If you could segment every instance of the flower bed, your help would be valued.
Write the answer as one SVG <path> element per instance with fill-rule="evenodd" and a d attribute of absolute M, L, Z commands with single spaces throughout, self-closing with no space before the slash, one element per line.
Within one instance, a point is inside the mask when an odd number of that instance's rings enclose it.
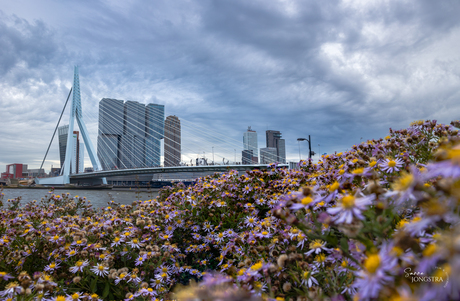
<path fill-rule="evenodd" d="M 303 160 L 297 170 L 280 169 L 275 164 L 265 171 L 256 170 L 241 174 L 233 171 L 200 179 L 192 188 L 179 185 L 161 190 L 159 196 L 152 200 L 139 200 L 128 206 L 112 203 L 106 208 L 95 211 L 85 198 L 53 195 L 19 208 L 17 199 L 7 201 L 8 208 L 0 211 L 0 297 L 24 300 L 141 300 L 169 299 L 190 300 L 194 298 L 236 300 L 320 300 L 326 298 L 337 300 L 356 300 L 411 298 L 415 300 L 448 300 L 459 298 L 460 240 L 459 212 L 460 192 L 460 136 L 453 126 L 427 121 L 413 123 L 408 129 L 393 131 L 384 139 L 372 140 L 354 146 L 347 152 L 325 156 L 318 164 Z M 194 285 L 183 286 L 195 280 L 199 283 Z"/>

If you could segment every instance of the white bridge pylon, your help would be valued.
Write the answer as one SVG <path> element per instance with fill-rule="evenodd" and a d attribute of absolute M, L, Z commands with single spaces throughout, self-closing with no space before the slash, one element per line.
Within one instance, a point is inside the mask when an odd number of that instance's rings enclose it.
<path fill-rule="evenodd" d="M 94 147 L 89 137 L 87 129 L 82 117 L 82 112 L 78 67 L 75 66 L 74 71 L 74 79 L 72 93 L 73 94 L 70 112 L 69 126 L 68 131 L 66 151 L 64 164 L 60 176 L 56 177 L 37 179 L 39 184 L 70 184 L 70 168 L 73 152 L 75 146 L 73 137 L 74 125 L 74 120 L 76 119 L 81 133 L 94 170 L 99 172 L 102 168 Z M 102 178 L 102 183 L 107 184 L 106 178 Z"/>

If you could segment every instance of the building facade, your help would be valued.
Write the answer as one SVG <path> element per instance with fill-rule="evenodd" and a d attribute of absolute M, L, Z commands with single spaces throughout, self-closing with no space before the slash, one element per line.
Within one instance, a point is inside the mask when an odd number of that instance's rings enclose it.
<path fill-rule="evenodd" d="M 24 170 L 24 165 L 22 164 L 15 163 L 13 164 L 6 165 L 6 172 L 2 173 L 1 176 L 2 179 L 9 179 L 7 178 L 14 179 L 18 179 L 23 177 L 23 173 L 28 171 L 26 166 Z"/>
<path fill-rule="evenodd" d="M 266 132 L 266 146 L 267 148 L 271 147 L 276 149 L 276 162 L 283 163 L 287 162 L 286 161 L 285 140 L 281 138 L 282 136 L 280 131 L 268 130 Z"/>
<path fill-rule="evenodd" d="M 260 163 L 263 164 L 271 164 L 277 162 L 277 149 L 273 147 L 267 147 L 265 148 L 261 148 L 260 151 Z"/>
<path fill-rule="evenodd" d="M 146 115 L 145 119 L 146 123 L 146 131 L 145 162 L 146 166 L 161 166 L 161 140 L 164 136 L 164 105 L 154 104 L 148 104 L 146 107 Z"/>
<path fill-rule="evenodd" d="M 169 116 L 165 118 L 164 135 L 164 167 L 173 166 L 179 166 L 181 161 L 181 127 L 179 118 L 176 116 Z"/>
<path fill-rule="evenodd" d="M 127 101 L 105 98 L 100 101 L 99 108 L 99 129 L 97 153 L 103 169 L 131 168 L 151 166 L 159 166 L 161 155 L 161 140 L 164 134 L 164 105 L 152 104 L 145 105 L 135 101 Z"/>
<path fill-rule="evenodd" d="M 120 161 L 121 138 L 123 134 L 124 118 L 124 101 L 115 99 L 103 98 L 99 104 L 99 117 L 98 130 L 97 151 L 97 155 L 101 163 L 103 169 L 107 170 L 119 168 L 121 166 Z"/>
<path fill-rule="evenodd" d="M 247 130 L 243 135 L 243 144 L 244 150 L 248 150 L 252 151 L 252 156 L 250 162 L 245 164 L 257 164 L 258 162 L 258 141 L 257 132 L 251 129 L 250 125 Z M 247 157 L 248 153 L 246 153 Z"/>

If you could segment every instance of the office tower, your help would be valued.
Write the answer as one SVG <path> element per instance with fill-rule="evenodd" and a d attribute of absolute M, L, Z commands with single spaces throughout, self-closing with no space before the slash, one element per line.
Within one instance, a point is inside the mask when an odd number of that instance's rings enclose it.
<path fill-rule="evenodd" d="M 145 157 L 145 162 L 146 166 L 161 166 L 161 139 L 163 139 L 164 133 L 164 105 L 154 104 L 149 104 L 146 106 L 145 127 L 146 136 Z"/>
<path fill-rule="evenodd" d="M 253 162 L 253 152 L 254 151 L 245 149 L 245 150 L 242 151 L 242 164 L 252 164 Z"/>
<path fill-rule="evenodd" d="M 105 98 L 100 101 L 99 108 L 99 125 L 98 148 L 97 150 L 99 159 L 104 169 L 145 167 L 148 166 L 159 166 L 161 153 L 161 140 L 164 135 L 164 105 L 152 104 L 145 105 L 135 101 L 127 101 Z"/>
<path fill-rule="evenodd" d="M 266 144 L 267 148 L 269 147 L 276 148 L 276 161 L 280 163 L 285 163 L 286 159 L 285 146 L 285 140 L 281 138 L 281 132 L 272 130 L 267 130 L 266 133 Z"/>
<path fill-rule="evenodd" d="M 250 150 L 252 151 L 251 162 L 245 164 L 250 164 L 252 163 L 257 164 L 258 162 L 258 143 L 257 132 L 251 129 L 249 125 L 247 132 L 244 133 L 243 138 L 244 150 Z M 248 153 L 246 153 L 247 157 Z"/>
<path fill-rule="evenodd" d="M 277 150 L 278 160 L 279 163 L 286 163 L 286 154 L 285 143 L 285 139 L 279 139 L 278 142 L 278 146 Z"/>
<path fill-rule="evenodd" d="M 260 163 L 263 164 L 269 164 L 277 162 L 277 149 L 273 147 L 268 147 L 266 148 L 261 148 L 260 151 Z"/>
<path fill-rule="evenodd" d="M 177 116 L 169 116 L 165 118 L 164 133 L 164 167 L 171 166 L 179 166 L 181 159 L 181 130 L 180 121 Z"/>
<path fill-rule="evenodd" d="M 123 135 L 121 141 L 121 158 L 122 164 L 125 168 L 144 167 L 145 165 L 145 105 L 135 101 L 126 101 L 124 104 L 124 120 Z"/>
<path fill-rule="evenodd" d="M 103 98 L 99 104 L 99 117 L 97 149 L 97 155 L 101 163 L 104 170 L 108 170 L 121 167 L 119 156 L 120 154 L 121 138 L 123 134 L 124 106 L 124 101 L 122 100 Z"/>
<path fill-rule="evenodd" d="M 72 160 L 70 166 L 70 173 L 79 173 L 83 172 L 84 168 L 84 144 L 79 141 L 79 131 L 73 131 L 72 137 L 73 141 Z M 69 125 L 65 125 L 58 128 L 59 142 L 59 147 L 61 168 L 62 170 L 64 164 L 67 146 L 67 140 Z"/>

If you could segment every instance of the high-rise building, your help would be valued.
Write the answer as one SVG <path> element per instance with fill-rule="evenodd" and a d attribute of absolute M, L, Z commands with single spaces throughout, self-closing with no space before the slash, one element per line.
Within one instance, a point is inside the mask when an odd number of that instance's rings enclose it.
<path fill-rule="evenodd" d="M 257 164 L 258 162 L 258 143 L 257 132 L 251 129 L 250 125 L 247 130 L 248 131 L 243 134 L 243 140 L 244 150 L 248 150 L 252 151 L 252 156 L 250 162 L 245 164 L 250 164 L 252 163 Z M 246 153 L 247 157 L 248 153 Z"/>
<path fill-rule="evenodd" d="M 79 141 L 79 131 L 73 131 L 72 137 L 73 141 L 72 160 L 70 166 L 70 173 L 82 173 L 84 170 L 84 148 L 85 150 L 84 144 Z M 64 164 L 67 146 L 67 140 L 69 125 L 65 125 L 58 128 L 59 142 L 59 147 L 61 168 L 62 170 Z"/>
<path fill-rule="evenodd" d="M 108 170 L 118 168 L 121 166 L 120 161 L 120 156 L 121 138 L 123 134 L 124 106 L 124 101 L 122 100 L 103 98 L 99 104 L 99 119 L 98 130 L 97 153 L 100 162 L 104 170 Z"/>
<path fill-rule="evenodd" d="M 253 152 L 254 151 L 245 149 L 245 150 L 242 151 L 242 164 L 252 164 L 253 162 Z"/>
<path fill-rule="evenodd" d="M 164 134 L 164 105 L 152 104 L 145 105 L 135 101 L 127 101 L 105 98 L 100 101 L 99 108 L 99 125 L 98 148 L 98 156 L 104 169 L 125 168 L 129 168 L 151 166 L 159 166 L 161 154 L 161 140 Z"/>
<path fill-rule="evenodd" d="M 145 127 L 146 136 L 145 155 L 145 162 L 146 166 L 161 166 L 161 140 L 164 136 L 164 105 L 154 104 L 153 103 L 146 106 Z"/>
<path fill-rule="evenodd" d="M 180 165 L 181 157 L 181 127 L 179 118 L 176 116 L 169 116 L 165 118 L 164 135 L 164 166 L 176 166 Z"/>
<path fill-rule="evenodd" d="M 127 168 L 140 167 L 145 167 L 145 105 L 135 101 L 126 101 L 124 104 L 124 116 L 123 123 L 124 121 L 123 135 L 121 141 L 121 157 L 122 165 Z"/>
<path fill-rule="evenodd" d="M 272 130 L 267 130 L 266 133 L 266 144 L 267 148 L 270 147 L 276 148 L 276 161 L 280 163 L 285 163 L 286 159 L 285 144 L 285 140 L 281 138 L 281 132 Z"/>
<path fill-rule="evenodd" d="M 277 149 L 273 147 L 268 147 L 266 148 L 261 148 L 260 151 L 260 163 L 263 164 L 269 164 L 277 162 Z"/>

